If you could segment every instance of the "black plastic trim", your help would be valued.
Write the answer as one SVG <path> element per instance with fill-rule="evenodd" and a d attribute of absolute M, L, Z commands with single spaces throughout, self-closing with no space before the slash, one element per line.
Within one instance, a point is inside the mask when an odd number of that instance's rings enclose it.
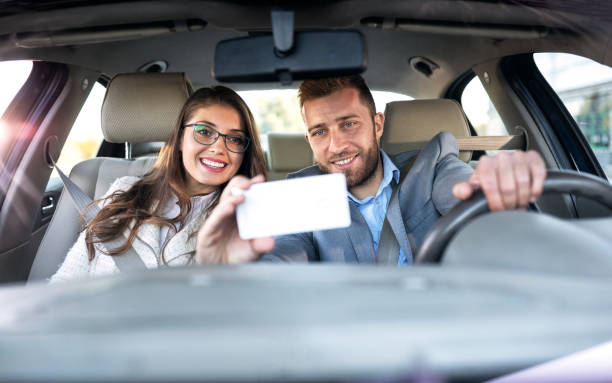
<path fill-rule="evenodd" d="M 103 87 L 107 88 L 109 83 L 111 79 L 108 75 L 102 74 L 97 80 L 97 82 L 101 84 Z"/>
<path fill-rule="evenodd" d="M 570 169 L 588 173 L 607 179 L 592 150 L 575 121 L 555 92 L 541 74 L 534 61 L 531 53 L 504 58 L 500 64 L 501 69 L 508 82 L 535 121 L 552 152 L 559 167 L 563 169 Z"/>
<path fill-rule="evenodd" d="M 447 89 L 444 95 L 444 98 L 453 99 L 460 102 L 462 94 L 466 87 L 476 76 L 475 72 L 471 68 L 457 77 L 451 84 Z"/>

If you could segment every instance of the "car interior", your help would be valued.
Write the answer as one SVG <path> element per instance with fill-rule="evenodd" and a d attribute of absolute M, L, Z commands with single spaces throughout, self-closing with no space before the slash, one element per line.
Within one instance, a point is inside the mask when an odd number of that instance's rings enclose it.
<path fill-rule="evenodd" d="M 179 115 L 180 108 L 189 96 L 190 83 L 184 74 L 160 73 L 119 74 L 109 83 L 102 108 L 102 128 L 106 142 L 124 144 L 128 147 L 135 144 L 164 141 L 168 138 Z M 387 118 L 381 144 L 382 149 L 391 154 L 422 148 L 433 136 L 442 131 L 452 132 L 456 137 L 470 137 L 469 125 L 460 105 L 455 100 L 414 100 L 388 103 L 385 112 Z M 47 279 L 55 272 L 78 235 L 81 223 L 78 212 L 68 194 L 62 194 L 55 212 L 44 235 L 28 276 L 29 280 Z M 114 180 L 122 176 L 142 176 L 151 168 L 156 157 L 150 154 L 134 157 L 127 155 L 124 159 L 99 157 L 81 162 L 74 167 L 70 176 L 78 186 L 94 199 L 101 198 Z M 268 180 L 284 179 L 289 172 L 296 171 L 313 164 L 313 155 L 303 135 L 293 134 L 269 134 L 267 157 L 269 169 Z M 488 137 L 480 136 L 473 142 L 460 142 L 461 159 L 467 162 L 471 159 L 471 151 L 465 150 L 476 148 L 481 150 L 524 149 L 514 143 L 498 146 L 499 141 L 511 137 L 497 136 L 487 145 Z M 48 248 L 56 249 L 53 256 L 49 255 Z M 139 100 L 136 105 L 129 100 Z"/>
<path fill-rule="evenodd" d="M 31 141 L 18 140 L 2 149 L 10 158 L 3 172 L 12 180 L 5 189 L 0 224 L 3 239 L 1 253 L 3 281 L 21 281 L 43 275 L 38 273 L 38 249 L 48 251 L 46 239 L 57 238 L 52 230 L 45 235 L 50 222 L 63 221 L 53 212 L 57 204 L 48 205 L 42 218 L 41 207 L 51 198 L 57 201 L 62 185 L 55 183 L 55 190 L 48 189 L 50 169 L 46 156 L 59 153 L 74 119 L 95 81 L 108 86 L 101 117 L 105 139 L 98 151 L 99 156 L 131 158 L 128 163 L 139 164 L 141 156 L 154 156 L 165 136 L 145 129 L 140 134 L 134 124 L 143 121 L 165 121 L 166 128 L 173 117 L 161 103 L 148 99 L 149 94 L 111 93 L 114 84 L 126 74 L 137 73 L 155 88 L 159 72 L 168 72 L 187 77 L 194 88 L 215 83 L 213 75 L 225 75 L 232 86 L 240 90 L 275 88 L 282 84 L 259 78 L 231 77 L 233 68 L 222 53 L 213 55 L 217 43 L 236 37 L 272 38 L 271 21 L 276 10 L 261 4 L 186 1 L 174 5 L 146 4 L 149 16 L 120 14 L 121 4 L 98 4 L 99 12 L 91 13 L 91 8 L 77 1 L 70 10 L 72 17 L 64 17 L 59 6 L 44 11 L 45 18 L 32 18 L 15 8 L 4 9 L 2 28 L 7 37 L 2 46 L 2 60 L 35 59 L 32 73 L 2 120 L 8 125 L 21 122 L 27 105 L 23 100 L 55 100 L 37 108 L 31 105 L 30 129 Z M 321 30 L 346 25 L 348 30 L 357 30 L 367 44 L 367 67 L 363 74 L 371 88 L 410 93 L 415 101 L 390 102 L 385 109 L 387 117 L 381 147 L 390 152 L 419 147 L 439 131 L 451 130 L 458 139 L 463 158 L 474 166 L 484 150 L 535 150 L 541 153 L 551 169 L 572 169 L 603 176 L 603 172 L 572 121 L 562 120 L 565 131 L 552 135 L 540 119 L 556 111 L 551 107 L 537 112 L 530 109 L 513 83 L 529 80 L 517 78 L 521 73 L 528 75 L 529 51 L 565 51 L 605 62 L 606 45 L 596 32 L 605 24 L 586 26 L 579 22 L 594 12 L 592 7 L 572 13 L 564 7 L 548 10 L 534 6 L 541 14 L 529 12 L 530 7 L 508 6 L 500 13 L 495 5 L 479 3 L 483 10 L 476 16 L 469 12 L 470 2 L 439 4 L 439 12 L 427 16 L 427 8 L 414 3 L 392 2 L 381 18 L 377 9 L 360 1 L 357 14 L 333 11 L 347 6 L 331 2 L 322 8 L 295 7 L 295 19 L 287 25 L 296 31 Z M 482 81 L 508 132 L 507 136 L 479 137 L 461 109 L 461 90 L 475 75 Z M 298 133 L 273 133 L 266 136 L 269 180 L 282 179 L 288 173 L 312 164 L 314 160 L 308 146 Z M 565 196 L 553 195 L 540 198 L 540 210 L 563 218 L 607 215 L 609 211 L 588 201 Z M 311 14 L 315 9 L 328 15 L 313 25 Z M 98 197 L 106 184 L 100 181 L 94 191 Z M 48 262 L 56 264 L 63 254 L 53 254 Z M 468 16 L 476 19 L 462 26 L 460 18 Z M 23 8 L 40 11 L 33 2 Z M 215 12 L 210 11 L 203 4 L 216 4 Z M 402 15 L 424 18 L 420 23 Z M 51 19 L 58 21 L 55 27 L 47 26 Z M 564 17 L 543 17 L 546 12 Z M 501 21 L 502 15 L 517 22 Z M 294 68 L 293 76 L 305 75 Z"/>
<path fill-rule="evenodd" d="M 112 321 L 113 308 L 121 318 L 147 316 L 135 311 L 146 307 L 127 284 L 99 281 L 81 285 L 82 294 L 59 286 L 47 302 L 36 296 L 61 263 L 81 230 L 82 223 L 75 205 L 51 172 L 95 83 L 106 88 L 100 116 L 103 137 L 94 156 L 67 169 L 72 180 L 93 199 L 101 197 L 117 177 L 144 174 L 155 164 L 156 156 L 173 129 L 184 102 L 195 89 L 220 83 L 239 91 L 297 89 L 300 79 L 360 72 L 372 90 L 410 95 L 411 100 L 391 101 L 384 106 L 385 124 L 379 147 L 391 154 L 420 149 L 439 132 L 451 132 L 457 139 L 461 159 L 475 168 L 481 155 L 501 151 L 534 150 L 541 154 L 548 169 L 597 177 L 599 184 L 590 193 L 581 177 L 560 192 L 543 194 L 530 212 L 509 212 L 461 221 L 441 263 L 422 267 L 414 278 L 374 268 L 363 271 L 321 269 L 303 273 L 324 287 L 336 280 L 354 287 L 388 318 L 422 311 L 435 317 L 434 324 L 447 314 L 439 309 L 445 303 L 457 320 L 457 327 L 425 327 L 409 343 L 421 351 L 431 351 L 433 369 L 440 367 L 452 382 L 490 378 L 599 341 L 612 333 L 607 317 L 612 307 L 601 300 L 610 292 L 612 209 L 600 196 L 609 189 L 606 165 L 590 145 L 590 138 L 534 63 L 534 54 L 542 52 L 573 54 L 610 68 L 612 60 L 609 32 L 612 28 L 612 6 L 603 1 L 567 0 L 562 2 L 461 0 L 372 2 L 357 0 L 308 2 L 289 1 L 46 1 L 0 0 L 0 62 L 32 61 L 32 70 L 1 116 L 0 168 L 0 282 L 9 287 L 0 300 L 29 302 L 14 309 L 48 318 L 50 334 L 89 319 L 96 327 L 97 340 L 111 349 L 114 334 L 104 343 L 105 319 Z M 258 271 L 202 269 L 194 276 L 183 270 L 158 276 L 170 286 L 165 292 L 139 275 L 133 280 L 165 297 L 181 284 L 209 287 L 220 295 L 210 298 L 212 306 L 231 311 L 222 299 L 262 283 L 263 301 L 252 300 L 234 312 L 267 323 L 255 305 L 265 306 L 276 299 L 302 318 L 316 320 L 317 303 L 343 301 L 332 310 L 357 310 L 359 297 L 305 290 L 303 280 L 284 265 L 273 272 L 264 265 Z M 332 381 L 379 374 L 384 367 L 401 373 L 399 357 L 372 367 L 366 359 L 332 363 L 320 354 L 310 361 L 300 348 L 265 349 L 292 365 L 286 376 L 269 366 L 246 365 L 226 376 L 220 360 L 206 380 L 256 380 L 258 370 L 263 380 Z M 316 163 L 303 132 L 270 130 L 263 137 L 269 181 L 284 179 L 288 174 Z M 359 345 L 343 342 L 357 332 L 353 322 L 336 338 L 321 325 L 312 332 L 332 340 L 313 344 L 288 325 L 276 335 L 271 327 L 230 331 L 251 340 L 232 362 L 239 365 L 244 355 L 290 334 L 315 349 L 324 343 L 336 357 L 352 347 L 360 350 L 376 337 L 361 332 Z M 461 98 L 472 79 L 483 85 L 488 101 L 501 118 L 504 134 L 480 134 Z M 511 315 L 528 309 L 542 310 L 532 316 L 534 328 L 518 327 L 503 333 L 488 315 Z M 414 300 L 410 309 L 378 299 L 382 286 L 407 291 Z M 402 353 L 390 328 L 366 322 L 380 331 L 378 354 Z M 154 363 L 147 359 L 150 375 L 130 376 L 119 372 L 96 370 L 98 380 L 143 381 L 156 377 Z M 81 313 L 77 305 L 61 306 L 64 293 L 84 299 L 91 292 L 90 313 Z M 196 339 L 167 337 L 171 349 L 196 350 Z M 487 348 L 483 333 L 495 335 L 507 348 L 498 355 Z M 204 370 L 185 365 L 171 375 L 189 381 Z M 474 355 L 463 355 L 463 333 L 480 342 Z M 535 342 L 538 335 L 552 342 L 526 352 L 518 342 Z M 297 282 L 295 290 L 276 290 L 262 281 Z M 454 301 L 451 290 L 464 291 L 465 307 Z M 126 296 L 115 301 L 106 292 L 114 286 Z M 480 331 L 469 315 L 477 315 L 487 321 Z M 526 272 L 510 283 L 506 270 Z M 431 301 L 413 298 L 431 287 Z M 483 369 L 472 369 L 472 357 L 485 362 Z M 68 310 L 64 314 L 50 309 L 51 301 Z M 212 331 L 211 339 L 223 345 L 222 333 Z M 210 323 L 224 323 L 221 315 L 209 314 Z M 270 310 L 280 318 L 289 318 L 282 308 Z M 579 308 L 592 317 L 580 323 Z M 78 381 L 79 376 L 59 375 L 59 379 Z M 189 290 L 184 297 L 196 301 L 196 291 Z M 510 296 L 506 307 L 495 294 Z M 180 302 L 170 302 L 168 308 L 184 309 Z M 572 275 L 580 280 L 570 283 L 560 279 Z M 456 361 L 449 356 L 450 350 L 462 355 Z M 427 333 L 436 339 L 430 346 L 426 340 Z M 342 336 L 343 349 L 333 347 Z M 0 380 L 20 377 L 0 374 Z M 12 324 L 9 314 L 0 323 Z M 80 337 L 74 344 L 87 347 Z M 510 319 L 498 322 L 512 327 Z M 226 322 L 240 326 L 237 318 Z M 411 360 L 409 368 L 422 364 Z M 362 49 L 351 44 L 363 41 Z M 383 342 L 397 346 L 386 349 Z"/>
<path fill-rule="evenodd" d="M 171 134 L 182 107 L 189 96 L 191 86 L 184 74 L 164 73 L 138 73 L 117 76 L 109 83 L 102 109 L 102 128 L 106 142 L 129 145 L 141 143 L 165 141 Z M 60 198 L 55 212 L 39 248 L 41 255 L 35 257 L 29 278 L 34 279 L 48 279 L 57 269 L 57 265 L 61 264 L 65 255 L 76 240 L 81 226 L 80 215 L 69 195 L 65 192 Z M 156 155 L 147 155 L 131 158 L 97 157 L 80 163 L 72 169 L 70 177 L 80 188 L 94 199 L 101 198 L 115 179 L 124 176 L 141 176 L 150 170 L 156 159 Z M 58 257 L 51 257 L 45 248 L 62 249 L 56 253 Z M 129 100 L 140 100 L 134 104 Z"/>

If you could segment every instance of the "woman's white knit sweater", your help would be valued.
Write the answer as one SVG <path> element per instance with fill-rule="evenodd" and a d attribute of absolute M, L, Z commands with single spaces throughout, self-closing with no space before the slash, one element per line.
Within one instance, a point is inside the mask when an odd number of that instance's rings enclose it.
<path fill-rule="evenodd" d="M 192 263 L 196 244 L 196 235 L 192 235 L 198 230 L 204 221 L 203 210 L 211 199 L 212 193 L 205 196 L 192 197 L 192 210 L 187 218 L 186 223 L 176 234 L 171 229 L 151 224 L 144 224 L 139 228 L 137 236 L 132 246 L 147 268 L 151 269 L 166 264 L 170 266 L 182 266 Z M 99 251 L 97 246 L 93 260 L 89 261 L 85 239 L 85 232 L 82 231 L 59 269 L 50 279 L 51 283 L 70 280 L 114 274 L 120 272 L 113 258 L 122 256 L 109 256 Z M 119 190 L 126 191 L 140 178 L 128 176 L 117 179 L 106 192 L 105 197 Z M 165 218 L 175 218 L 179 212 L 176 196 L 168 202 L 161 215 Z M 123 234 L 127 238 L 128 230 Z M 162 261 L 162 249 L 165 262 Z"/>

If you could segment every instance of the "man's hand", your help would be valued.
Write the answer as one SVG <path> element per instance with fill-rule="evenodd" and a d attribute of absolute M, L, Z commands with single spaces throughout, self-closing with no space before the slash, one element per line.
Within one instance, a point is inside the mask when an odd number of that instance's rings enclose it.
<path fill-rule="evenodd" d="M 262 182 L 266 179 L 260 175 L 250 180 L 243 176 L 237 176 L 232 179 L 225 188 L 221 196 L 218 204 L 207 218 L 198 233 L 196 252 L 196 263 L 242 263 L 256 260 L 260 254 L 274 249 L 274 239 L 270 237 L 243 240 L 239 236 L 235 213 L 237 206 L 244 201 L 243 191 L 248 189 L 252 184 Z"/>
<path fill-rule="evenodd" d="M 468 181 L 456 184 L 453 189 L 453 194 L 460 200 L 468 199 L 477 188 L 481 188 L 486 196 L 490 210 L 497 211 L 508 209 L 526 208 L 529 202 L 534 202 L 541 195 L 546 175 L 546 169 L 542 157 L 535 151 L 524 152 L 519 150 L 511 153 L 503 152 L 495 156 L 485 156 L 480 158 L 477 168 Z"/>

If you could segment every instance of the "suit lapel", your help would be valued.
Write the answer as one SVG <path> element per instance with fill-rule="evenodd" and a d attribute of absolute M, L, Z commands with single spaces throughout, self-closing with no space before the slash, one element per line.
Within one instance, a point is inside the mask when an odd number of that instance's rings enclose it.
<path fill-rule="evenodd" d="M 352 245 L 357 256 L 358 263 L 374 263 L 375 259 L 372 236 L 365 220 L 358 209 L 354 204 L 349 202 L 351 218 L 351 224 L 346 231 L 349 240 Z"/>
<path fill-rule="evenodd" d="M 409 232 L 412 228 L 406 226 L 406 222 L 410 222 L 411 217 L 411 213 L 415 211 L 415 205 L 419 205 L 423 203 L 419 198 L 428 194 L 414 189 L 419 187 L 419 168 L 422 167 L 421 151 L 409 151 L 393 156 L 392 160 L 400 170 L 401 174 L 397 192 L 392 197 L 389 204 L 386 215 L 393 232 L 397 239 L 401 249 L 409 260 L 413 256 L 416 248 Z"/>

